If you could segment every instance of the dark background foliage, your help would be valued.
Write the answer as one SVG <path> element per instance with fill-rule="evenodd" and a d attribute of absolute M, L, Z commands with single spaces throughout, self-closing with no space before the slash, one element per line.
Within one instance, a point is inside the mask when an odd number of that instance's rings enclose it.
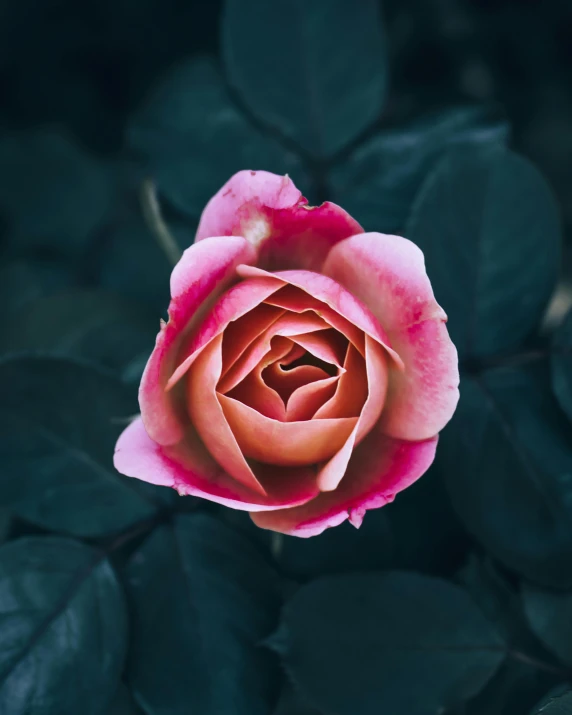
<path fill-rule="evenodd" d="M 572 713 L 572 330 L 569 247 L 572 234 L 572 4 L 565 0 L 112 0 L 0 0 L 0 294 L 4 317 L 0 338 L 0 711 L 1 715 L 521 715 Z M 168 301 L 169 260 L 160 247 L 147 189 L 154 182 L 165 222 L 181 249 L 191 244 L 202 206 L 232 173 L 243 168 L 288 172 L 313 203 L 333 199 L 352 212 L 367 230 L 404 233 L 422 246 L 437 297 L 445 308 L 462 363 L 460 409 L 442 435 L 436 463 L 424 478 L 384 509 L 368 513 L 359 532 L 347 523 L 307 541 L 256 530 L 246 515 L 119 476 L 110 464 L 115 438 L 137 409 L 137 384 Z"/>

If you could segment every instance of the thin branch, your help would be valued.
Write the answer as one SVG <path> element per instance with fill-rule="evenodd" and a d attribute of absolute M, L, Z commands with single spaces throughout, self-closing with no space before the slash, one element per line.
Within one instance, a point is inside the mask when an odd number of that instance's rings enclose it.
<path fill-rule="evenodd" d="M 176 265 L 180 260 L 182 253 L 175 239 L 169 230 L 162 216 L 155 186 L 152 180 L 148 179 L 143 182 L 141 193 L 141 202 L 144 217 L 149 227 L 154 234 L 160 247 L 163 251 L 172 265 Z"/>

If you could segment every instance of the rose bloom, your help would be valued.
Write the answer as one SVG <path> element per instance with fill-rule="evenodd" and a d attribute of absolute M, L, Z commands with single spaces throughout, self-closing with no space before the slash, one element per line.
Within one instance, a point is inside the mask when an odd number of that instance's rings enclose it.
<path fill-rule="evenodd" d="M 186 250 L 172 273 L 168 322 L 162 326 L 141 381 L 139 396 L 141 416 L 128 426 L 118 440 L 114 463 L 120 473 L 249 512 L 259 527 L 300 536 L 313 536 L 346 520 L 359 527 L 367 510 L 383 506 L 427 471 L 434 458 L 438 433 L 454 413 L 458 398 L 458 359 L 446 328 L 446 316 L 434 297 L 421 250 L 403 237 L 366 232 L 345 210 L 330 202 L 311 208 L 289 178 L 261 171 L 243 171 L 233 176 L 208 203 L 199 222 L 195 244 Z"/>

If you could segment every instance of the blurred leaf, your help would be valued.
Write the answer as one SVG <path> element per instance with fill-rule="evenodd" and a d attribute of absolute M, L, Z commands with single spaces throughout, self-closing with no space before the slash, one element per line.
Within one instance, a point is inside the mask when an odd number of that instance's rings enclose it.
<path fill-rule="evenodd" d="M 12 542 L 0 548 L 0 616 L 3 646 L 0 650 L 0 711 L 12 715 L 59 715 L 65 713 L 84 713 L 88 715 L 101 715 L 111 700 L 118 684 L 127 645 L 127 616 L 122 592 L 110 566 L 101 554 L 75 541 L 53 537 L 34 538 L 30 537 Z"/>
<path fill-rule="evenodd" d="M 153 319 L 149 320 L 131 305 L 112 295 L 101 292 L 79 291 L 62 293 L 42 298 L 30 305 L 23 315 L 9 326 L 4 336 L 6 347 L 13 351 L 37 350 L 59 355 L 82 358 L 99 365 L 115 370 L 120 370 L 145 351 L 148 357 L 154 346 L 156 334 L 159 328 Z"/>
<path fill-rule="evenodd" d="M 383 513 L 388 521 L 393 543 L 392 567 L 398 569 L 413 570 L 440 576 L 450 576 L 460 567 L 469 547 L 469 540 L 453 510 L 437 469 L 433 465 L 430 470 L 413 485 L 396 496 L 395 501 L 383 508 Z"/>
<path fill-rule="evenodd" d="M 572 556 L 572 452 L 569 426 L 561 414 L 541 371 L 500 368 L 462 381 L 460 402 L 453 420 L 442 433 L 437 455 L 453 505 L 464 524 L 497 559 L 528 578 L 547 586 L 567 588 L 572 587 L 572 573 L 569 567 Z"/>
<path fill-rule="evenodd" d="M 465 147 L 449 152 L 426 181 L 413 207 L 405 234 L 424 250 L 427 268 L 437 299 L 449 316 L 449 330 L 461 358 L 486 356 L 518 346 L 538 325 L 555 286 L 559 270 L 561 238 L 557 206 L 543 177 L 527 160 L 511 152 L 499 149 L 489 151 Z"/>
<path fill-rule="evenodd" d="M 234 173 L 245 168 L 264 169 L 278 173 L 292 172 L 294 180 L 298 183 L 298 161 L 273 141 L 265 137 L 249 124 L 232 104 L 216 68 L 211 60 L 203 58 L 188 61 L 176 67 L 167 75 L 132 119 L 127 136 L 128 146 L 143 163 L 145 170 L 163 195 L 177 207 L 196 220 L 208 201 Z"/>
<path fill-rule="evenodd" d="M 572 421 L 572 311 L 570 311 L 554 335 L 553 341 L 552 366 L 552 380 L 553 390 L 562 408 Z"/>
<path fill-rule="evenodd" d="M 353 215 L 364 227 L 366 231 L 378 231 L 388 233 L 402 233 L 415 197 L 427 174 L 442 156 L 446 149 L 453 145 L 466 143 L 480 146 L 503 145 L 506 141 L 508 130 L 506 122 L 492 113 L 488 108 L 476 106 L 464 106 L 446 110 L 423 117 L 403 126 L 385 130 L 358 147 L 347 160 L 340 162 L 331 169 L 329 177 L 335 200 Z"/>
<path fill-rule="evenodd" d="M 314 0 L 310 3 L 288 0 L 226 0 L 222 29 L 223 50 L 226 69 L 230 82 L 238 91 L 254 114 L 296 141 L 307 151 L 320 157 L 330 156 L 342 148 L 380 116 L 387 83 L 387 65 L 382 22 L 376 0 L 360 0 L 359 4 L 343 0 Z"/>
<path fill-rule="evenodd" d="M 476 694 L 496 671 L 504 657 L 504 644 L 464 590 L 442 580 L 405 572 L 390 572 L 383 574 L 359 574 L 324 578 L 301 587 L 284 608 L 280 627 L 268 644 L 280 653 L 287 671 L 304 698 L 319 709 L 339 715 L 379 715 L 381 703 L 387 713 L 406 713 L 410 715 L 433 715 L 444 707 Z"/>
<path fill-rule="evenodd" d="M 303 702 L 298 694 L 294 690 L 290 683 L 285 680 L 276 708 L 271 715 L 322 715 L 319 711 Z"/>
<path fill-rule="evenodd" d="M 72 254 L 79 254 L 95 231 L 102 223 L 111 205 L 113 188 L 111 171 L 98 160 L 90 156 L 71 139 L 52 130 L 39 130 L 5 135 L 0 141 L 0 211 L 9 219 L 11 230 L 10 239 L 13 244 L 30 248 L 41 247 Z"/>
<path fill-rule="evenodd" d="M 521 598 L 512 583 L 499 571 L 488 557 L 484 559 L 473 556 L 460 573 L 460 579 L 484 614 L 504 638 L 509 657 L 481 692 L 465 706 L 464 715 L 523 715 L 558 679 L 558 675 L 551 671 L 552 659 L 531 632 L 523 611 Z M 546 663 L 546 669 L 540 670 L 537 663 Z"/>
<path fill-rule="evenodd" d="M 543 590 L 531 584 L 524 582 L 522 586 L 522 595 L 525 611 L 532 629 L 538 637 L 546 646 L 553 653 L 562 661 L 572 667 L 572 594 L 551 592 Z"/>
<path fill-rule="evenodd" d="M 137 706 L 129 689 L 125 684 L 121 683 L 113 699 L 109 709 L 105 715 L 143 715 L 143 711 Z"/>
<path fill-rule="evenodd" d="M 216 713 L 220 715 L 267 715 L 275 693 L 275 663 L 258 644 L 275 626 L 280 604 L 280 581 L 256 548 L 242 536 L 206 514 L 176 516 L 172 524 L 157 529 L 133 556 L 128 571 L 128 588 L 133 604 L 132 645 L 128 667 L 128 677 L 139 703 L 149 715 L 187 715 L 191 713 Z"/>
<path fill-rule="evenodd" d="M 140 214 L 130 215 L 122 219 L 108 232 L 100 254 L 99 282 L 102 287 L 154 311 L 155 320 L 166 314 L 170 295 L 170 277 L 173 267 L 159 245 L 155 236 Z M 194 241 L 194 232 L 190 227 L 170 224 L 169 229 L 183 251 Z"/>
<path fill-rule="evenodd" d="M 117 531 L 151 515 L 156 511 L 155 501 L 137 480 L 120 476 L 111 465 L 116 438 L 138 408 L 133 394 L 117 380 L 89 366 L 66 359 L 43 357 L 25 357 L 0 362 L 0 462 L 3 476 L 0 482 L 0 502 L 21 517 L 46 528 L 79 536 L 95 536 Z"/>
<path fill-rule="evenodd" d="M 73 277 L 68 267 L 58 262 L 43 259 L 37 262 L 17 260 L 6 261 L 0 268 L 0 303 L 8 318 L 8 330 L 25 315 L 24 309 L 37 300 L 71 286 L 73 282 Z"/>
<path fill-rule="evenodd" d="M 286 573 L 292 577 L 306 579 L 332 573 L 381 569 L 390 567 L 394 544 L 389 522 L 383 510 L 368 511 L 361 527 L 357 529 L 347 522 L 335 528 L 328 529 L 319 535 L 308 539 L 284 535 L 280 553 L 276 560 Z"/>
<path fill-rule="evenodd" d="M 572 715 L 572 691 L 571 691 L 561 696 L 553 699 L 539 709 L 534 711 L 533 715 Z"/>

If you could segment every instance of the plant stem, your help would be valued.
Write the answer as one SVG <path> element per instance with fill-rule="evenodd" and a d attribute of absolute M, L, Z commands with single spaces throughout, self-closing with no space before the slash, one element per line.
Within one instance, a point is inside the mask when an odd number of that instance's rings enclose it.
<path fill-rule="evenodd" d="M 148 179 L 143 182 L 141 193 L 141 201 L 144 218 L 155 236 L 159 245 L 173 266 L 177 264 L 181 257 L 182 253 L 175 239 L 169 230 L 162 216 L 155 186 L 152 180 Z"/>

